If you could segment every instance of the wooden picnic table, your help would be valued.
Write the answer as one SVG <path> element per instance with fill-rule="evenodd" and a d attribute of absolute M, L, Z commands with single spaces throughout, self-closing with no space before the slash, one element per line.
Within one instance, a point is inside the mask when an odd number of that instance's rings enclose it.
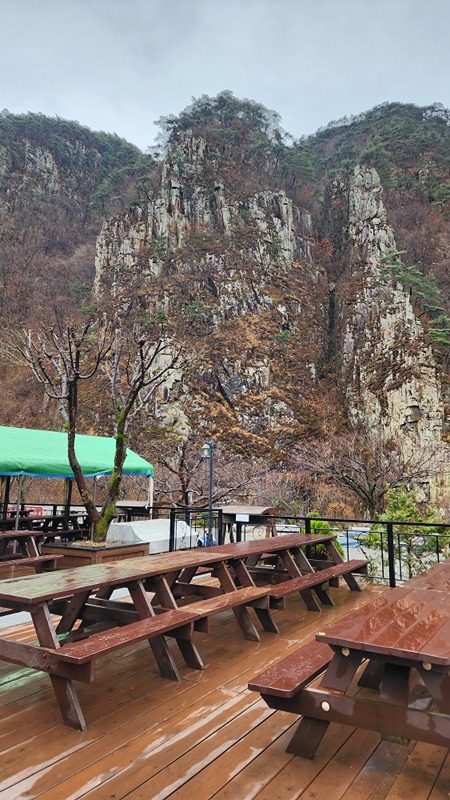
<path fill-rule="evenodd" d="M 105 563 L 0 581 L 0 604 L 12 612 L 27 611 L 31 614 L 39 644 L 32 645 L 0 638 L 0 659 L 48 672 L 65 724 L 84 730 L 86 725 L 72 680 L 93 681 L 96 659 L 103 654 L 137 641 L 148 639 L 162 676 L 177 680 L 181 678 L 164 636 L 173 635 L 188 666 L 202 669 L 203 664 L 192 639 L 195 622 L 203 630 L 201 622 L 221 610 L 232 609 L 246 638 L 259 640 L 259 635 L 249 615 L 248 607 L 253 607 L 264 628 L 272 632 L 278 631 L 268 608 L 268 591 L 251 584 L 237 587 L 227 566 L 228 552 L 218 552 L 218 548 L 199 548 L 195 550 L 175 552 Z M 181 583 L 188 587 L 197 570 L 209 565 L 220 580 L 220 589 L 214 586 L 206 596 L 181 590 L 181 594 L 191 600 L 187 607 L 179 606 L 174 592 L 178 576 L 184 577 Z M 113 591 L 120 588 L 128 589 L 132 603 L 110 599 Z M 76 620 L 81 620 L 82 634 L 88 639 L 70 640 Z M 111 630 L 95 632 L 97 627 L 107 622 Z M 245 564 L 238 574 L 245 575 Z M 147 592 L 155 593 L 155 602 Z M 90 631 L 85 629 L 86 624 L 93 626 Z"/>
<path fill-rule="evenodd" d="M 407 585 L 398 589 L 393 589 L 337 621 L 316 634 L 316 641 L 307 645 L 288 658 L 274 665 L 250 682 L 249 688 L 259 692 L 270 707 L 303 715 L 288 748 L 288 752 L 312 758 L 331 721 L 378 731 L 385 738 L 404 741 L 412 739 L 450 747 L 450 606 L 446 592 Z M 377 691 L 371 699 L 346 693 L 363 662 L 367 662 L 358 685 Z M 413 674 L 419 677 L 429 696 L 418 707 Z M 307 685 L 323 671 L 323 676 L 317 689 Z"/>
<path fill-rule="evenodd" d="M 19 518 L 19 527 L 30 527 L 44 532 L 47 536 L 58 535 L 62 533 L 73 533 L 74 535 L 82 529 L 79 523 L 80 514 L 76 513 L 67 515 L 61 514 L 49 514 L 38 516 L 31 515 Z"/>
<path fill-rule="evenodd" d="M 42 572 L 44 567 L 52 569 L 55 567 L 57 561 L 60 556 L 52 555 L 41 555 L 38 544 L 38 540 L 42 538 L 42 532 L 34 530 L 4 530 L 0 532 L 0 567 L 21 566 L 32 566 L 36 572 Z M 12 545 L 13 552 L 8 552 L 7 548 Z"/>
<path fill-rule="evenodd" d="M 94 678 L 96 659 L 110 651 L 148 639 L 162 677 L 179 680 L 180 675 L 164 636 L 173 636 L 187 665 L 199 669 L 204 667 L 193 640 L 194 629 L 207 632 L 210 616 L 231 609 L 245 638 L 259 642 L 259 634 L 249 614 L 252 607 L 265 632 L 279 632 L 269 609 L 269 599 L 275 588 L 270 581 L 258 587 L 246 562 L 252 565 L 268 554 L 277 554 L 285 568 L 289 591 L 299 591 L 298 581 L 314 581 L 322 600 L 322 572 L 318 578 L 302 549 L 321 539 L 300 534 L 290 536 L 165 553 L 61 570 L 50 573 L 0 581 L 0 605 L 13 612 L 27 611 L 31 614 L 39 644 L 32 645 L 0 638 L 0 659 L 48 672 L 65 724 L 84 730 L 86 725 L 73 685 L 74 680 L 91 682 Z M 219 580 L 215 584 L 195 581 L 195 577 L 206 570 Z M 113 594 L 116 589 L 127 589 L 132 600 L 114 599 Z M 322 539 L 332 542 L 333 536 Z"/>

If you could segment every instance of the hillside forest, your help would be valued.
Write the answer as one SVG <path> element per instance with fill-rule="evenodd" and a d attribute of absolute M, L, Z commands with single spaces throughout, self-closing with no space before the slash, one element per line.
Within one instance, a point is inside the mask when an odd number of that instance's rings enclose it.
<path fill-rule="evenodd" d="M 428 107 L 388 103 L 330 125 L 297 141 L 281 128 L 279 116 L 253 100 L 239 99 L 226 90 L 215 97 L 200 96 L 179 115 L 159 119 L 159 143 L 146 154 L 114 134 L 92 131 L 77 123 L 38 114 L 0 114 L 0 304 L 2 347 L 0 365 L 3 389 L 1 424 L 59 430 L 66 426 L 56 391 L 49 393 L 22 354 L 31 345 L 37 359 L 66 339 L 79 346 L 78 431 L 112 436 L 139 361 L 147 353 L 149 382 L 137 392 L 126 429 L 127 444 L 155 465 L 157 500 L 168 505 L 206 502 L 207 472 L 200 453 L 203 442 L 215 442 L 214 503 L 246 502 L 279 507 L 294 515 L 314 511 L 329 517 L 371 517 L 383 514 L 394 492 L 410 493 L 419 512 L 432 506 L 444 515 L 450 510 L 449 429 L 450 277 L 450 113 L 438 103 Z M 107 330 L 121 343 L 112 355 L 98 346 Z M 122 489 L 141 496 L 145 489 L 136 482 Z"/>

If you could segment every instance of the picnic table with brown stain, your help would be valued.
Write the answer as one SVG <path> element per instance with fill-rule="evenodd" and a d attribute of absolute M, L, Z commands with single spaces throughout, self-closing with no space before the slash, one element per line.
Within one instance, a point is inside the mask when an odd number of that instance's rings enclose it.
<path fill-rule="evenodd" d="M 41 555 L 37 540 L 42 539 L 42 533 L 35 530 L 2 530 L 0 533 L 0 567 L 21 566 L 32 566 L 36 572 L 42 572 L 44 567 L 52 569 L 54 568 L 58 559 L 62 557 L 57 555 Z M 12 552 L 8 552 L 8 545 L 12 545 Z"/>
<path fill-rule="evenodd" d="M 296 582 L 304 576 L 309 581 L 314 571 L 302 549 L 321 541 L 332 544 L 334 535 L 314 536 L 296 534 L 277 538 L 158 554 L 62 570 L 46 574 L 0 581 L 0 605 L 13 612 L 27 611 L 31 614 L 39 644 L 31 645 L 0 638 L 0 658 L 49 673 L 64 722 L 83 731 L 87 727 L 73 684 L 74 680 L 91 682 L 94 678 L 96 659 L 115 649 L 148 639 L 162 676 L 176 680 L 181 678 L 165 638 L 166 634 L 175 638 L 187 666 L 201 669 L 203 665 L 193 639 L 194 628 L 207 633 L 209 617 L 228 609 L 232 611 L 246 640 L 259 641 L 259 634 L 249 614 L 251 607 L 265 631 L 274 633 L 278 631 L 268 606 L 273 585 L 256 586 L 249 567 L 268 554 L 279 556 L 288 580 L 295 579 L 292 590 L 299 590 Z M 207 569 L 219 582 L 214 585 L 193 581 L 199 571 Z M 112 598 L 115 589 L 128 589 L 132 603 Z"/>
<path fill-rule="evenodd" d="M 252 681 L 250 688 L 260 691 L 268 706 L 303 715 L 288 748 L 288 752 L 312 758 L 331 721 L 378 731 L 385 738 L 403 741 L 413 739 L 450 748 L 450 605 L 445 591 L 417 587 L 412 583 L 401 588 L 394 589 L 354 611 L 316 634 L 317 643 L 310 645 L 309 663 L 313 664 L 310 675 L 301 674 L 301 681 L 295 671 L 301 672 L 302 650 L 298 651 L 296 668 L 294 656 L 284 668 L 282 661 Z M 358 685 L 377 691 L 373 698 L 350 696 L 347 692 L 358 670 L 364 663 L 364 669 Z M 419 677 L 427 693 L 426 708 L 419 708 L 416 702 L 414 675 Z M 317 689 L 308 685 L 321 669 L 325 671 Z M 332 654 L 327 656 L 326 647 L 331 648 Z M 293 688 L 292 681 L 299 681 Z"/>

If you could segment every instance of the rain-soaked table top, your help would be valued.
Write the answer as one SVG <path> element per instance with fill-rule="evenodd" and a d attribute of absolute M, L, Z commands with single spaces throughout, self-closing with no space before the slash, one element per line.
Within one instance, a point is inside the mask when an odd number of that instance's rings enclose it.
<path fill-rule="evenodd" d="M 450 666 L 450 599 L 446 592 L 406 585 L 405 587 L 391 590 L 357 609 L 316 634 L 317 640 L 326 642 L 330 645 L 366 652 L 369 658 L 370 654 L 389 655 L 397 658 Z"/>
<path fill-rule="evenodd" d="M 26 606 L 68 596 L 87 590 L 96 591 L 102 588 L 113 586 L 118 587 L 134 581 L 179 571 L 192 567 L 202 567 L 237 558 L 245 558 L 256 553 L 274 552 L 317 543 L 336 538 L 329 535 L 315 535 L 296 534 L 211 547 L 206 547 L 155 554 L 85 566 L 81 566 L 38 574 L 0 580 L 0 603 L 8 607 L 8 601 Z"/>

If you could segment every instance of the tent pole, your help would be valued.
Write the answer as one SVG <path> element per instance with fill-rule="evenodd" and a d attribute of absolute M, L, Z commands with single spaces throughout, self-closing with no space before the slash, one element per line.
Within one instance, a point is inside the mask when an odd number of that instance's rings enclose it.
<path fill-rule="evenodd" d="M 11 476 L 7 475 L 8 476 L 2 476 L 1 481 L 1 490 L 2 512 L 2 518 L 5 519 L 7 518 L 8 508 L 9 504 L 10 490 Z"/>
<path fill-rule="evenodd" d="M 96 508 L 97 485 L 97 476 L 94 476 L 93 481 L 93 498 L 92 496 L 94 508 L 95 506 Z M 91 539 L 95 538 L 94 537 L 94 529 L 93 525 L 91 525 L 90 536 Z"/>
<path fill-rule="evenodd" d="M 148 496 L 149 516 L 151 519 L 153 516 L 153 509 L 154 487 L 154 480 L 152 476 L 149 476 Z"/>
<path fill-rule="evenodd" d="M 19 530 L 19 517 L 21 497 L 24 478 L 24 475 L 19 475 L 18 484 L 18 489 L 16 509 L 15 530 Z"/>

